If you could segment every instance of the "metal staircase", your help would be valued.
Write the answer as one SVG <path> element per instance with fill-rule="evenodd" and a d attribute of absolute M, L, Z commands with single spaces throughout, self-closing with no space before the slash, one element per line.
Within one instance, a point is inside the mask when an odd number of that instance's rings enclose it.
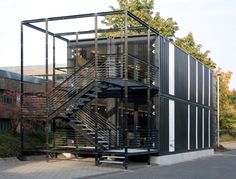
<path fill-rule="evenodd" d="M 86 106 L 82 107 L 72 115 L 69 114 L 67 115 L 69 120 L 69 125 L 76 130 L 88 140 L 92 145 L 96 145 L 95 140 L 95 134 L 97 129 L 97 140 L 98 138 L 97 144 L 100 149 L 104 150 L 111 149 L 111 148 L 116 146 L 116 140 L 117 136 L 115 126 L 104 118 L 103 116 L 97 113 L 96 115 L 95 111 L 90 109 L 88 105 L 84 105 Z M 96 130 L 95 125 L 95 121 L 97 117 L 98 127 Z"/>
<path fill-rule="evenodd" d="M 119 87 L 119 89 L 124 88 L 124 68 L 123 55 L 117 55 L 111 54 L 109 55 L 104 55 L 98 56 L 97 63 L 95 63 L 95 59 L 91 59 L 84 65 L 81 68 L 77 69 L 51 91 L 48 96 L 49 112 L 49 120 L 56 118 L 60 118 L 68 122 L 68 124 L 93 146 L 95 146 L 98 150 L 98 155 L 97 164 L 108 163 L 127 165 L 127 156 L 124 151 L 125 141 L 124 136 L 127 136 L 127 131 L 121 130 L 115 127 L 115 125 L 110 122 L 96 111 L 90 108 L 93 104 L 94 99 L 97 98 L 99 93 L 103 94 L 112 89 Z M 128 64 L 127 68 L 128 80 L 128 84 L 134 88 L 137 87 L 147 87 L 148 83 L 148 77 L 146 71 L 147 67 L 147 63 L 133 56 L 128 55 Z M 130 143 L 128 145 L 137 148 L 145 148 L 150 144 L 147 144 L 148 132 L 144 130 L 142 137 L 138 132 L 136 135 L 136 140 Z M 151 66 L 150 68 L 151 76 L 150 74 L 151 87 L 155 88 L 158 83 L 158 77 L 156 76 L 157 70 L 156 66 Z M 121 150 L 116 153 L 110 151 L 111 150 Z M 80 141 L 77 141 L 77 146 Z"/>
<path fill-rule="evenodd" d="M 92 145 L 96 145 L 102 150 L 110 149 L 116 145 L 116 139 L 117 133 L 114 125 L 108 121 L 101 115 L 97 113 L 88 106 L 96 97 L 96 93 L 95 92 L 96 88 L 95 77 L 95 60 L 93 59 L 88 61 L 85 65 L 77 70 L 50 92 L 49 97 L 49 120 L 56 118 L 61 118 L 67 121 L 69 125 L 73 128 L 88 140 Z M 97 82 L 98 92 L 102 92 L 107 89 L 114 86 L 105 82 Z M 100 79 L 105 73 L 105 68 L 106 64 L 105 63 L 99 63 L 99 71 Z M 95 134 L 97 130 L 97 145 L 95 139 Z M 95 127 L 95 123 L 96 119 L 98 124 L 97 129 Z"/>

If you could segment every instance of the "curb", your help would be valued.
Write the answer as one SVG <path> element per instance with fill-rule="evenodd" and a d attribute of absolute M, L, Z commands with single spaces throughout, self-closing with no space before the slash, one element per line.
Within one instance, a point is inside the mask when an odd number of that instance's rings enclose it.
<path fill-rule="evenodd" d="M 19 160 L 15 157 L 9 157 L 5 158 L 0 158 L 0 162 L 19 162 Z"/>

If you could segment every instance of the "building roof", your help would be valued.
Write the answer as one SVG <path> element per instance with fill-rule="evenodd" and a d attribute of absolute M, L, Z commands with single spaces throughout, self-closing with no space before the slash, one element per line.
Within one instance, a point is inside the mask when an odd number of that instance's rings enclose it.
<path fill-rule="evenodd" d="M 21 78 L 21 74 L 8 71 L 2 70 L 0 70 L 0 77 L 5 78 L 11 79 L 14 80 L 19 80 L 20 82 Z M 44 81 L 44 80 L 40 78 L 35 77 L 27 75 L 23 75 L 23 78 L 24 82 L 39 83 L 45 82 Z"/>

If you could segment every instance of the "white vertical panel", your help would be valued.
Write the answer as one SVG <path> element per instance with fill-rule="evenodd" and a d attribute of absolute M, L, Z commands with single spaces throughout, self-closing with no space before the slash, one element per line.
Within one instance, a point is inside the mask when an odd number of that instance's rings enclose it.
<path fill-rule="evenodd" d="M 169 152 L 174 152 L 175 150 L 175 102 L 173 100 L 169 100 Z"/>
<path fill-rule="evenodd" d="M 198 62 L 196 59 L 196 104 L 198 101 Z"/>
<path fill-rule="evenodd" d="M 174 50 L 175 48 L 173 44 L 171 43 L 169 43 L 169 94 L 174 95 L 175 95 L 175 77 L 174 79 L 175 75 L 175 67 L 174 54 Z"/>
<path fill-rule="evenodd" d="M 208 83 L 209 89 L 208 87 L 209 93 L 209 95 L 208 98 L 209 96 L 208 101 L 208 106 L 210 106 L 211 96 L 211 79 L 210 74 L 211 76 L 210 72 L 210 68 L 208 71 L 208 76 L 209 80 L 208 78 L 209 85 Z"/>
<path fill-rule="evenodd" d="M 208 110 L 208 147 L 210 148 L 211 143 L 210 138 L 211 129 L 210 124 L 211 126 L 210 121 L 210 110 Z"/>
<path fill-rule="evenodd" d="M 196 137 L 195 135 L 196 139 L 196 149 L 198 149 L 198 107 L 196 107 Z"/>
<path fill-rule="evenodd" d="M 190 100 L 190 55 L 188 55 L 188 100 Z"/>
<path fill-rule="evenodd" d="M 188 150 L 190 150 L 190 106 L 188 103 Z"/>
<path fill-rule="evenodd" d="M 204 91 L 204 65 L 202 63 L 202 104 L 204 104 L 204 94 L 205 96 Z"/>
<path fill-rule="evenodd" d="M 204 108 L 202 108 L 202 148 L 204 148 L 204 133 L 205 135 L 204 131 L 205 133 L 204 128 Z"/>

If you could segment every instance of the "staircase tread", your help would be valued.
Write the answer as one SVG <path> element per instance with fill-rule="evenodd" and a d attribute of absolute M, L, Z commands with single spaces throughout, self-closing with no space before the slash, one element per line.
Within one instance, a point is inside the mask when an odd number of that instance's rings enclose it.
<path fill-rule="evenodd" d="M 87 98 L 82 98 L 81 96 L 80 100 L 84 101 L 83 102 L 87 101 L 87 102 L 92 100 Z"/>
<path fill-rule="evenodd" d="M 119 164 L 123 164 L 124 162 L 123 161 L 119 161 L 109 160 L 100 160 L 100 163 L 108 163 Z"/>
<path fill-rule="evenodd" d="M 92 97 L 96 97 L 96 95 L 91 93 L 87 93 L 84 95 Z"/>
<path fill-rule="evenodd" d="M 108 158 L 121 159 L 125 159 L 125 156 L 111 156 L 107 155 L 105 156 L 101 156 L 104 158 Z"/>
<path fill-rule="evenodd" d="M 93 129 L 89 128 L 84 128 L 81 130 L 86 130 L 93 131 Z"/>
<path fill-rule="evenodd" d="M 98 143 L 108 143 L 108 141 L 98 141 Z"/>

